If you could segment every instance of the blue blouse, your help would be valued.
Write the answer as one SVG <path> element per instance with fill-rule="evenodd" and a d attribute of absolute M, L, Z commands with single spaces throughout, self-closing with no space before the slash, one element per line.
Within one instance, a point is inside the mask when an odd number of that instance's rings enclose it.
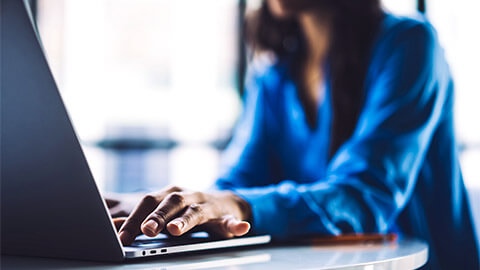
<path fill-rule="evenodd" d="M 453 113 L 454 84 L 434 28 L 420 15 L 415 18 L 396 17 L 387 13 L 373 48 L 365 84 L 364 104 L 354 133 L 329 161 L 328 154 L 330 140 L 331 110 L 329 82 L 324 85 L 325 95 L 318 108 L 318 127 L 313 130 L 309 127 L 294 84 L 283 61 L 254 70 L 247 83 L 245 109 L 232 140 L 223 157 L 224 170 L 217 183 L 218 188 L 232 190 L 251 204 L 253 215 L 252 229 L 258 233 L 267 233 L 280 240 L 314 234 L 337 235 L 342 233 L 393 232 L 422 239 L 430 244 L 429 265 L 435 269 L 478 269 L 478 254 L 466 192 L 460 170 L 454 136 Z"/>

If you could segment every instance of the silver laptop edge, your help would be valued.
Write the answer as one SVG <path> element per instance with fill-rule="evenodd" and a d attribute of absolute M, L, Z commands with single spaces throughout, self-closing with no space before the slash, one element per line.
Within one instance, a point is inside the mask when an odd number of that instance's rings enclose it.
<path fill-rule="evenodd" d="M 259 236 L 254 236 L 238 238 L 214 241 L 202 243 L 182 245 L 178 245 L 168 246 L 156 248 L 144 249 L 133 247 L 123 247 L 127 258 L 133 258 L 153 256 L 187 252 L 194 251 L 198 251 L 214 249 L 236 247 L 254 245 L 269 243 L 272 238 L 268 235 L 263 235 Z"/>

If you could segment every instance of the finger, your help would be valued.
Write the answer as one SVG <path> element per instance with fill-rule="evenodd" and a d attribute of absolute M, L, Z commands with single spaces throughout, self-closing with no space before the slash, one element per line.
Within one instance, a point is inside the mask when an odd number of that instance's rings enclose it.
<path fill-rule="evenodd" d="M 234 235 L 228 232 L 223 224 L 223 219 L 215 219 L 209 221 L 203 225 L 199 226 L 202 227 L 207 233 L 208 231 L 209 235 L 215 238 L 230 238 L 234 237 Z"/>
<path fill-rule="evenodd" d="M 168 223 L 166 227 L 169 233 L 175 236 L 179 236 L 189 231 L 193 228 L 199 225 L 206 223 L 211 217 L 211 213 L 212 213 L 211 209 L 208 204 L 191 204 L 186 210 L 180 217 L 176 218 Z"/>
<path fill-rule="evenodd" d="M 134 209 L 120 229 L 119 234 L 120 239 L 123 245 L 128 245 L 132 243 L 137 235 L 141 234 L 140 225 L 144 220 L 155 208 L 161 200 L 170 193 L 175 192 L 181 191 L 181 188 L 174 186 L 165 189 L 159 192 L 144 196 L 139 205 Z"/>
<path fill-rule="evenodd" d="M 205 224 L 203 225 L 209 233 L 216 237 L 225 238 L 231 238 L 235 236 L 241 236 L 246 234 L 250 229 L 250 224 L 244 221 L 240 221 L 234 217 L 230 215 L 216 219 L 210 220 Z"/>
<path fill-rule="evenodd" d="M 131 244 L 134 240 L 136 236 L 140 234 L 140 224 L 149 213 L 154 210 L 158 203 L 157 198 L 152 195 L 146 195 L 132 213 L 127 219 L 124 223 L 119 232 L 119 236 L 122 244 L 127 245 Z"/>
<path fill-rule="evenodd" d="M 124 217 L 120 217 L 118 218 L 113 218 L 113 223 L 117 231 L 118 232 L 123 224 L 126 220 L 128 218 Z"/>
<path fill-rule="evenodd" d="M 216 219 L 210 220 L 205 224 L 203 225 L 209 233 L 217 237 L 224 238 L 231 238 L 235 236 L 241 236 L 246 234 L 250 229 L 250 224 L 244 221 L 240 221 L 234 217 L 230 215 Z"/>
<path fill-rule="evenodd" d="M 120 203 L 120 201 L 118 200 L 107 198 L 106 197 L 105 201 L 107 205 L 107 208 L 111 208 L 114 207 Z"/>
<path fill-rule="evenodd" d="M 203 202 L 204 198 L 202 193 L 198 192 L 190 193 L 186 193 L 174 192 L 167 195 L 158 206 L 143 222 L 141 226 L 141 230 L 146 236 L 154 237 L 164 229 L 166 224 L 171 220 L 179 215 L 180 212 L 190 205 Z"/>
<path fill-rule="evenodd" d="M 247 234 L 250 229 L 250 223 L 249 223 L 245 221 L 241 221 L 232 216 L 227 216 L 223 218 L 223 225 L 226 231 L 231 234 L 235 236 L 241 236 Z"/>

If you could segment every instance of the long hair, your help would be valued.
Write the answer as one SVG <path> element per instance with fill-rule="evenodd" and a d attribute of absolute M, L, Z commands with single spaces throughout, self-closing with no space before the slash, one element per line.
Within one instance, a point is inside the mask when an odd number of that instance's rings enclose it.
<path fill-rule="evenodd" d="M 320 16 L 326 12 L 332 20 L 333 29 L 327 66 L 328 71 L 327 75 L 331 86 L 331 100 L 333 111 L 329 156 L 331 158 L 343 143 L 351 137 L 356 125 L 363 103 L 364 87 L 370 53 L 383 16 L 380 0 L 311 0 L 307 8 L 311 11 L 318 10 Z M 302 99 L 305 95 L 306 86 L 302 79 L 301 74 L 306 55 L 305 38 L 297 19 L 278 19 L 272 15 L 265 1 L 260 9 L 251 17 L 247 21 L 247 42 L 254 51 L 271 51 L 280 59 L 287 59 L 290 75 L 294 81 L 299 92 L 300 99 L 305 103 Z M 311 124 L 316 125 L 313 121 L 309 120 L 307 112 L 307 121 Z"/>

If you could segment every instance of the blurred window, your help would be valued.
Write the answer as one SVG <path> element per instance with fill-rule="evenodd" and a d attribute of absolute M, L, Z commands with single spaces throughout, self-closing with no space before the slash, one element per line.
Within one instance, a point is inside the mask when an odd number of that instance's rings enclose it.
<path fill-rule="evenodd" d="M 461 147 L 461 156 L 462 168 L 467 185 L 480 190 L 480 126 L 478 118 L 480 115 L 480 82 L 478 78 L 478 63 L 480 63 L 480 37 L 479 33 L 480 19 L 477 13 L 480 8 L 480 2 L 477 0 L 459 0 L 455 1 L 437 0 L 429 0 L 427 7 L 427 14 L 438 31 L 440 40 L 445 49 L 447 58 L 450 64 L 451 69 L 455 79 L 456 93 L 455 114 L 456 112 L 456 131 Z"/>
<path fill-rule="evenodd" d="M 400 15 L 410 15 L 417 11 L 417 0 L 381 0 L 382 3 L 385 9 L 395 14 Z"/>
<path fill-rule="evenodd" d="M 241 103 L 236 90 L 236 74 L 238 34 L 237 0 L 134 0 L 37 0 L 37 17 L 40 33 L 55 77 L 75 127 L 84 145 L 94 173 L 102 188 L 112 191 L 130 191 L 136 184 L 148 189 L 157 188 L 172 183 L 197 188 L 203 188 L 211 184 L 217 171 L 218 153 L 212 145 L 228 136 L 228 132 L 233 125 L 241 109 Z M 105 152 L 89 145 L 106 140 L 116 140 L 122 151 L 109 150 Z M 176 146 L 165 151 L 161 143 L 170 140 L 176 142 Z M 138 148 L 139 143 L 143 147 L 153 145 L 154 154 Z"/>
<path fill-rule="evenodd" d="M 478 76 L 480 57 L 480 37 L 479 33 L 480 19 L 478 12 L 480 8 L 480 0 L 458 0 L 454 1 L 440 0 L 429 0 L 426 7 L 427 14 L 438 31 L 440 40 L 445 50 L 455 80 L 456 92 L 455 101 L 456 131 L 460 146 L 460 158 L 463 176 L 468 189 L 471 208 L 476 226 L 477 236 L 480 236 L 480 127 L 479 121 L 480 111 L 480 83 Z M 480 246 L 480 237 L 477 239 Z"/>
<path fill-rule="evenodd" d="M 110 138 L 170 140 L 180 143 L 165 156 L 161 156 L 163 172 L 147 169 L 152 175 L 151 183 L 162 185 L 166 182 L 191 185 L 192 177 L 195 187 L 206 187 L 214 180 L 218 165 L 218 150 L 212 146 L 228 137 L 229 132 L 241 110 L 241 103 L 235 88 L 238 56 L 238 2 L 244 0 L 138 0 L 134 2 L 123 0 L 37 0 L 39 28 L 52 69 L 76 128 L 83 142 L 88 143 Z M 480 113 L 480 82 L 476 79 L 477 65 L 480 61 L 480 37 L 477 33 L 480 19 L 475 12 L 480 9 L 480 3 L 476 0 L 429 0 L 426 7 L 428 16 L 438 31 L 456 82 L 456 130 L 462 149 L 461 162 L 467 185 L 480 186 L 480 167 L 477 163 L 480 159 L 480 126 L 475 119 Z M 385 9 L 400 15 L 413 14 L 417 8 L 417 0 L 382 0 Z M 99 180 L 109 178 L 103 168 L 109 163 L 102 154 L 88 156 L 97 161 L 92 164 Z M 247 0 L 248 9 L 259 7 L 261 0 Z M 156 164 L 147 157 L 147 164 Z M 161 181 L 154 176 L 163 174 Z M 97 151 L 87 147 L 89 153 Z"/>

